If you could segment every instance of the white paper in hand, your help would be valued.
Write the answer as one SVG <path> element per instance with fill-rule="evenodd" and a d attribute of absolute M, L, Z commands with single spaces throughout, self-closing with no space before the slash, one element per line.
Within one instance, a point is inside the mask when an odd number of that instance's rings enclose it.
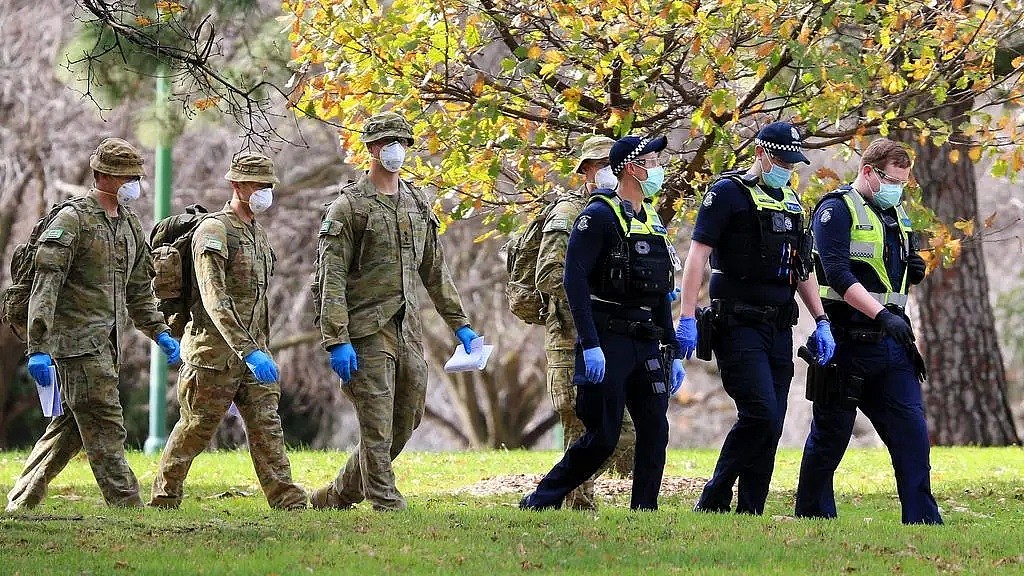
<path fill-rule="evenodd" d="M 55 417 L 63 414 L 61 399 L 60 388 L 55 367 L 52 364 L 49 368 L 52 383 L 49 387 L 44 387 L 37 385 L 37 392 L 39 396 L 41 406 L 44 417 Z"/>
<path fill-rule="evenodd" d="M 470 342 L 471 353 L 466 353 L 464 346 L 460 343 L 456 348 L 452 356 L 445 364 L 445 371 L 449 373 L 484 369 L 494 346 L 484 344 L 484 337 L 477 337 Z"/>

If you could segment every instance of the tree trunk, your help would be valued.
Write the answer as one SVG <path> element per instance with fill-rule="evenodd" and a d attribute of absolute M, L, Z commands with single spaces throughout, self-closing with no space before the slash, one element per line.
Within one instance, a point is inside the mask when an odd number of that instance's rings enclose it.
<path fill-rule="evenodd" d="M 963 241 L 961 254 L 952 267 L 936 269 L 915 291 L 921 314 L 916 328 L 920 345 L 928 366 L 928 379 L 924 387 L 924 396 L 933 442 L 938 445 L 971 445 L 994 446 L 1019 443 L 1007 396 L 1006 374 L 996 332 L 982 243 L 974 238 Z M 913 173 L 922 190 L 924 204 L 933 210 L 941 221 L 951 223 L 959 219 L 979 219 L 975 167 L 968 159 L 968 146 L 947 144 L 941 147 L 916 142 L 914 146 L 917 154 Z M 943 113 L 947 118 L 960 118 L 974 103 L 970 102 Z M 959 148 L 960 162 L 950 163 L 949 152 Z M 958 119 L 952 124 L 959 125 L 964 120 Z"/>

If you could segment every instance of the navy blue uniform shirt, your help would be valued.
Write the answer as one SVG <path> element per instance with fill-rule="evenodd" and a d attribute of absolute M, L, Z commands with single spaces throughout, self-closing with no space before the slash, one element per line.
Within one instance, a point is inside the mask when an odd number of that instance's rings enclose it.
<path fill-rule="evenodd" d="M 852 217 L 845 201 L 840 197 L 830 197 L 821 202 L 815 212 L 812 223 L 815 242 L 825 276 L 820 282 L 829 286 L 842 295 L 855 283 L 860 283 L 870 292 L 883 293 L 887 291 L 872 268 L 867 263 L 851 260 L 850 251 Z M 881 211 L 868 200 L 867 207 L 878 215 L 885 228 L 885 245 L 883 256 L 890 282 L 895 290 L 899 289 L 901 279 L 905 266 L 901 237 L 895 207 Z M 868 318 L 845 304 L 823 299 L 830 318 L 834 321 L 870 322 Z"/>
<path fill-rule="evenodd" d="M 758 227 L 755 206 L 749 192 L 730 179 L 722 178 L 713 184 L 705 195 L 696 219 L 691 239 L 714 248 L 711 258 L 711 270 L 720 270 L 718 253 L 723 237 L 739 232 L 748 232 Z M 762 305 L 779 305 L 789 303 L 793 298 L 794 290 L 786 283 L 777 282 L 771 283 L 741 280 L 727 277 L 724 273 L 712 273 L 709 290 L 711 299 L 738 299 L 751 304 Z M 784 197 L 782 190 L 770 188 L 760 184 L 762 190 L 777 201 Z"/>
<path fill-rule="evenodd" d="M 590 279 L 592 272 L 597 268 L 605 254 L 617 246 L 622 238 L 621 226 L 611 207 L 604 202 L 591 201 L 578 217 L 571 232 L 567 249 L 563 281 L 568 301 L 577 332 L 577 340 L 585 350 L 600 345 L 592 313 Z M 663 330 L 662 343 L 677 348 L 672 322 L 670 301 L 667 294 L 652 308 L 654 320 Z M 635 217 L 643 223 L 647 220 L 642 208 L 637 210 Z"/>

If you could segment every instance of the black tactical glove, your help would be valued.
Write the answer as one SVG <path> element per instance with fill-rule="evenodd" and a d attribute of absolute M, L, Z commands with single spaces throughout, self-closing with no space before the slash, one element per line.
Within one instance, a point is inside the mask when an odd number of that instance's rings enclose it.
<path fill-rule="evenodd" d="M 907 277 L 909 282 L 914 285 L 919 284 L 925 278 L 926 264 L 922 257 L 916 252 L 912 252 L 908 257 L 906 262 L 907 268 Z"/>
<path fill-rule="evenodd" d="M 886 333 L 892 337 L 900 344 L 905 347 L 910 348 L 914 345 L 915 337 L 912 329 L 906 320 L 901 317 L 894 314 L 887 309 L 883 309 L 874 319 Z"/>

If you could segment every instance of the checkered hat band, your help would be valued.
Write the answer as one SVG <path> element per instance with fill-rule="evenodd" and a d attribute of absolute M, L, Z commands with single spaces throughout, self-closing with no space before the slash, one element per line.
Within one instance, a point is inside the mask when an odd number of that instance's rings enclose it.
<path fill-rule="evenodd" d="M 803 152 L 802 146 L 798 145 L 786 145 L 762 140 L 758 138 L 755 138 L 754 143 L 763 147 L 769 150 L 781 151 Z"/>
<path fill-rule="evenodd" d="M 640 154 L 640 153 L 651 140 L 651 138 L 646 137 L 642 137 L 635 148 L 627 154 L 621 163 L 612 169 L 616 172 L 621 172 L 625 166 L 637 158 Z"/>

